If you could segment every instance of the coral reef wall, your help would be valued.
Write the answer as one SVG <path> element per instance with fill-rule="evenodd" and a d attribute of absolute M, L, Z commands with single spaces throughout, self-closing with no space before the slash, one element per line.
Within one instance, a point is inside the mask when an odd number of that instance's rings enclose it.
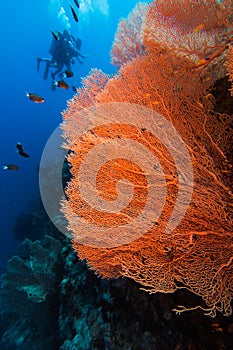
<path fill-rule="evenodd" d="M 126 350 L 130 348 L 137 350 L 160 349 L 169 350 L 174 348 L 185 349 L 206 349 L 219 350 L 220 348 L 231 349 L 233 334 L 233 321 L 232 316 L 227 318 L 220 315 L 215 319 L 205 316 L 198 310 L 178 316 L 170 310 L 181 301 L 190 305 L 199 300 L 193 294 L 182 291 L 171 295 L 165 294 L 149 294 L 139 289 L 138 283 L 126 278 L 108 280 L 99 278 L 87 268 L 86 264 L 78 259 L 69 242 L 59 235 L 55 229 L 51 229 L 50 235 L 38 241 L 32 242 L 27 239 L 18 253 L 9 262 L 7 271 L 2 277 L 2 287 L 0 291 L 0 347 L 4 350 L 26 349 L 47 350 L 68 350 L 72 349 L 89 350 Z M 48 229 L 41 222 L 39 227 L 42 233 Z M 19 261 L 18 267 L 12 266 L 12 261 Z"/>
<path fill-rule="evenodd" d="M 50 236 L 45 236 L 42 241 L 37 240 L 33 242 L 27 239 L 23 242 L 20 255 L 13 256 L 9 261 L 7 265 L 7 271 L 2 277 L 2 283 L 0 293 L 0 302 L 1 318 L 5 319 L 0 343 L 1 349 L 12 350 L 16 348 L 20 350 L 35 349 L 51 349 L 59 338 L 55 340 L 57 329 L 56 311 L 55 302 L 58 284 L 59 284 L 59 275 L 55 270 L 62 247 L 61 242 Z"/>

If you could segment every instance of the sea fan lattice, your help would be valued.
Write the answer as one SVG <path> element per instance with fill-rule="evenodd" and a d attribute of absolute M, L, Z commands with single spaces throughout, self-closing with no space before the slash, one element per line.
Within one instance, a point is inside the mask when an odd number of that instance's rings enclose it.
<path fill-rule="evenodd" d="M 72 105 L 72 113 L 65 112 L 63 128 L 67 149 L 72 150 L 67 159 L 71 166 L 72 179 L 66 190 L 67 199 L 61 206 L 69 222 L 69 227 L 73 235 L 73 245 L 81 259 L 86 259 L 90 267 L 103 277 L 112 277 L 127 276 L 140 283 L 147 291 L 169 293 L 181 288 L 185 288 L 202 297 L 207 306 L 207 311 L 212 317 L 218 310 L 228 315 L 232 313 L 231 302 L 233 295 L 233 276 L 232 265 L 233 255 L 232 194 L 230 183 L 232 168 L 227 159 L 229 141 L 232 137 L 232 129 L 228 127 L 232 121 L 231 117 L 225 114 L 220 115 L 213 112 L 212 100 L 198 72 L 193 70 L 193 62 L 188 58 L 173 53 L 170 49 L 158 48 L 158 44 L 150 40 L 145 42 L 147 54 L 138 57 L 121 67 L 119 74 L 108 80 L 95 98 L 96 106 L 108 103 L 131 103 L 146 107 L 162 115 L 177 131 L 187 146 L 192 161 L 193 173 L 193 189 L 191 201 L 181 222 L 171 233 L 166 230 L 176 202 L 180 188 L 187 173 L 178 170 L 171 154 L 155 135 L 143 125 L 139 126 L 131 125 L 131 118 L 128 114 L 128 124 L 117 123 L 118 116 L 116 111 L 115 121 L 105 125 L 93 123 L 87 109 L 83 109 L 81 120 L 79 112 L 83 103 L 78 97 Z M 117 199 L 117 184 L 122 178 L 133 183 L 132 199 L 121 212 L 102 211 L 90 205 L 86 199 L 81 196 L 79 172 L 86 155 L 101 144 L 125 139 L 132 140 L 148 149 L 158 161 L 164 175 L 165 181 L 162 186 L 166 186 L 166 200 L 159 216 L 150 229 L 129 243 L 108 248 L 91 246 L 80 240 L 80 234 L 75 220 L 77 216 L 85 222 L 96 226 L 96 235 L 104 228 L 121 227 L 126 223 L 131 222 L 143 211 L 148 193 L 148 183 L 145 171 L 136 163 L 126 159 L 127 151 L 121 156 L 108 160 L 98 168 L 97 160 L 90 163 L 90 169 L 96 168 L 96 188 L 99 196 L 109 203 Z M 85 125 L 87 131 L 83 135 L 77 136 L 78 123 Z M 89 174 L 84 185 L 91 190 Z M 135 231 L 141 229 L 135 225 Z M 114 115 L 113 108 L 110 115 Z"/>

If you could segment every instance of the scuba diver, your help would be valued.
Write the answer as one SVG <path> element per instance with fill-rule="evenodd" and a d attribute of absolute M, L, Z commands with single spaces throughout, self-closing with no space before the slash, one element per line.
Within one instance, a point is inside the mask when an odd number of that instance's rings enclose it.
<path fill-rule="evenodd" d="M 70 35 L 68 31 L 65 29 L 62 34 L 61 32 L 56 33 L 53 31 L 51 31 L 53 38 L 49 51 L 52 58 L 37 58 L 37 71 L 39 71 L 41 62 L 46 62 L 46 65 L 43 77 L 46 80 L 48 76 L 50 68 L 56 69 L 51 73 L 52 80 L 54 80 L 57 74 L 61 79 L 65 76 L 68 77 L 72 77 L 73 73 L 70 65 L 75 63 L 75 57 L 79 61 L 80 65 L 84 63 L 79 59 L 87 57 L 79 53 L 81 46 L 82 42 L 80 38 L 75 39 L 73 35 Z M 66 68 L 64 72 L 62 71 L 64 66 Z"/>

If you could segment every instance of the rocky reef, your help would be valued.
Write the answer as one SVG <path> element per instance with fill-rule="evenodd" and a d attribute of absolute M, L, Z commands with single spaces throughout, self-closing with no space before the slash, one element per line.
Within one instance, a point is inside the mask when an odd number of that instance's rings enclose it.
<path fill-rule="evenodd" d="M 219 314 L 214 319 L 197 310 L 177 316 L 172 310 L 178 304 L 192 305 L 200 301 L 191 293 L 180 291 L 173 294 L 162 294 L 158 293 L 151 295 L 141 290 L 139 285 L 133 281 L 126 278 L 108 280 L 100 278 L 90 271 L 85 263 L 80 261 L 71 246 L 70 242 L 53 227 L 48 236 L 47 225 L 41 225 L 41 240 L 25 239 L 18 253 L 8 261 L 6 273 L 2 277 L 0 293 L 0 349 L 5 350 L 75 350 L 111 350 L 186 349 L 230 349 L 233 341 L 233 317 L 225 317 Z"/>
<path fill-rule="evenodd" d="M 58 291 L 59 279 L 59 274 L 57 270 L 59 263 L 59 256 L 62 246 L 60 241 L 50 236 L 45 236 L 41 241 L 37 240 L 33 242 L 29 239 L 25 239 L 20 250 L 19 254 L 14 256 L 8 261 L 6 273 L 2 277 L 2 282 L 0 296 L 0 305 L 2 320 L 1 331 L 2 329 L 1 349 L 51 349 L 52 344 L 54 344 L 54 334 L 58 331 L 56 319 L 57 307 L 56 296 Z"/>

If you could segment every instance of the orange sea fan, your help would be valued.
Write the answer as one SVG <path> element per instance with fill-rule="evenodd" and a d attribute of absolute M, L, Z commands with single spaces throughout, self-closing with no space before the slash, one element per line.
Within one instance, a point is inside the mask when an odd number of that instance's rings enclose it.
<path fill-rule="evenodd" d="M 96 97 L 103 89 L 109 79 L 109 76 L 98 69 L 91 69 L 90 74 L 86 77 L 82 79 L 82 87 L 77 89 L 77 93 L 67 104 L 69 108 L 62 112 L 63 119 L 68 119 L 70 116 L 78 111 L 93 105 L 96 103 Z"/>
<path fill-rule="evenodd" d="M 231 167 L 226 156 L 228 146 L 226 142 L 232 135 L 232 131 L 228 127 L 231 121 L 230 116 L 215 114 L 212 110 L 212 104 L 206 92 L 206 87 L 193 70 L 190 60 L 174 56 L 170 50 L 159 50 L 156 44 L 147 42 L 147 55 L 141 56 L 121 68 L 119 75 L 109 80 L 103 90 L 94 98 L 103 113 L 94 118 L 93 110 L 83 109 L 81 114 L 72 114 L 63 126 L 68 149 L 72 151 L 68 157 L 71 167 L 72 179 L 68 185 L 66 192 L 68 200 L 63 203 L 63 210 L 69 223 L 69 228 L 73 235 L 73 245 L 81 259 L 86 259 L 90 267 L 103 277 L 127 276 L 138 282 L 150 292 L 173 292 L 180 288 L 185 288 L 202 297 L 208 307 L 208 311 L 213 317 L 218 309 L 228 316 L 232 311 L 230 303 L 233 297 L 233 280 L 232 265 L 233 255 L 232 194 L 229 184 Z M 88 232 L 81 232 L 76 220 L 78 216 L 84 225 L 96 225 L 96 240 L 103 239 L 102 231 L 106 228 L 120 228 L 123 238 L 126 233 L 123 226 L 127 223 L 133 223 L 135 219 L 144 209 L 149 191 L 147 172 L 152 171 L 157 178 L 159 165 L 166 181 L 158 184 L 154 193 L 166 186 L 166 200 L 159 217 L 146 232 L 126 244 L 108 248 L 91 246 L 91 242 L 82 238 L 88 236 Z M 191 158 L 194 176 L 192 198 L 185 215 L 179 225 L 170 234 L 166 231 L 180 191 L 190 191 L 190 187 L 185 184 L 190 181 L 187 170 L 181 171 L 177 168 L 171 153 L 147 125 L 151 120 L 148 114 L 143 115 L 134 110 L 136 115 L 130 114 L 130 106 L 123 103 L 136 104 L 148 108 L 161 114 L 175 129 L 181 136 L 187 147 Z M 159 161 L 150 171 L 133 162 L 129 156 L 132 152 L 137 154 L 137 146 L 126 149 L 119 155 L 117 148 L 111 148 L 111 160 L 107 159 L 108 154 L 101 152 L 88 166 L 88 154 L 102 145 L 114 144 L 123 140 L 132 141 L 145 148 Z M 120 212 L 103 211 L 90 204 L 87 197 L 82 196 L 81 186 L 91 193 L 91 202 L 95 194 L 90 178 L 96 174 L 96 189 L 100 197 L 107 202 L 114 202 L 119 194 L 124 195 L 124 191 L 117 192 L 117 183 L 123 179 L 131 182 L 134 187 L 131 200 Z M 83 102 L 76 99 L 74 106 L 78 112 Z M 78 132 L 83 123 L 87 131 L 78 137 Z M 115 102 L 119 103 L 119 110 L 107 105 Z M 137 120 L 143 120 L 141 125 L 133 125 L 133 117 Z M 85 162 L 84 178 L 80 178 L 80 171 Z M 120 122 L 122 113 L 126 115 L 127 123 Z M 106 124 L 96 125 L 97 121 L 104 119 Z M 133 235 L 142 228 L 135 225 Z M 105 241 L 112 241 L 113 237 L 109 234 Z M 90 169 L 94 169 L 94 175 L 89 175 Z M 111 117 L 108 123 L 108 113 Z M 93 93 L 87 89 L 89 95 Z"/>

